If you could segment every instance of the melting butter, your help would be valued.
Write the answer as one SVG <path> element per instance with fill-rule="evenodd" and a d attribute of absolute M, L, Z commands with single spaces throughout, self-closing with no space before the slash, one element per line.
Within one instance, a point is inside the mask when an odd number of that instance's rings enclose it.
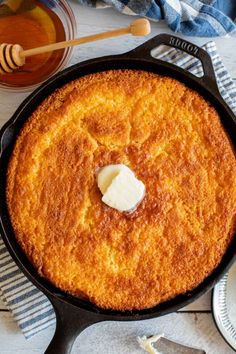
<path fill-rule="evenodd" d="M 145 187 L 142 181 L 138 180 L 132 170 L 128 167 L 122 164 L 111 164 L 113 165 L 108 165 L 100 169 L 97 176 L 97 180 L 98 186 L 102 194 L 103 194 L 102 201 L 109 206 L 122 212 L 125 211 L 133 211 L 142 200 L 145 194 Z"/>

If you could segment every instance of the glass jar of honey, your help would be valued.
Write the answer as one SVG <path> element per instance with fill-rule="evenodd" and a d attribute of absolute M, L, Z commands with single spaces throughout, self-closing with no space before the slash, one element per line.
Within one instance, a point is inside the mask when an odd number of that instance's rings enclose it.
<path fill-rule="evenodd" d="M 75 38 L 76 33 L 76 22 L 72 11 L 67 2 L 63 0 L 6 0 L 0 1 L 0 43 L 16 44 L 20 44 L 24 50 Z M 26 58 L 26 64 L 12 73 L 0 74 L 0 88 L 21 91 L 30 90 L 42 82 L 65 66 L 72 52 L 72 48 L 69 48 L 42 54 Z"/>

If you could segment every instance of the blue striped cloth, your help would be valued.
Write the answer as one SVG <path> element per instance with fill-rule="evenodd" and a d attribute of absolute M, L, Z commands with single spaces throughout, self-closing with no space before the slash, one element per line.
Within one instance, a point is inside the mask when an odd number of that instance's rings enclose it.
<path fill-rule="evenodd" d="M 144 16 L 155 21 L 162 19 L 164 19 L 169 27 L 175 32 L 181 33 L 185 35 L 193 36 L 212 37 L 231 35 L 236 37 L 236 26 L 234 22 L 236 19 L 236 0 L 102 0 L 77 0 L 82 4 L 99 8 L 101 7 L 112 6 L 119 11 L 125 14 Z"/>
<path fill-rule="evenodd" d="M 30 337 L 49 326 L 55 322 L 55 317 L 53 309 L 50 303 L 47 299 L 22 273 L 16 265 L 9 254 L 3 242 L 0 237 L 0 288 L 1 296 L 7 307 L 11 311 L 19 325 L 26 338 Z M 214 42 L 209 42 L 203 47 L 211 56 L 217 78 L 218 86 L 222 96 L 236 115 L 236 88 L 221 60 L 217 52 L 216 47 Z M 187 70 L 198 76 L 203 74 L 202 68 L 199 61 L 180 51 L 175 49 L 171 49 L 159 55 L 158 57 L 182 67 Z"/>

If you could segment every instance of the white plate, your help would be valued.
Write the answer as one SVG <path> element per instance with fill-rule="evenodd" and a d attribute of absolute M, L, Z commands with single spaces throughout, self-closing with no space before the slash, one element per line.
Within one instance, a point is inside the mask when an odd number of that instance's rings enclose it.
<path fill-rule="evenodd" d="M 223 337 L 228 344 L 236 351 L 236 262 L 230 270 L 221 280 L 215 287 L 213 291 L 212 300 L 212 306 L 213 316 L 217 327 Z"/>

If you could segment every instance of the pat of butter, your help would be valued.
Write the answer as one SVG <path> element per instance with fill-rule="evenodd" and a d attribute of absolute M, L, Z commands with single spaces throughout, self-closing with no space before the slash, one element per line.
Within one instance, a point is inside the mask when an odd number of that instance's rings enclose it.
<path fill-rule="evenodd" d="M 111 184 L 114 178 L 122 171 L 126 171 L 134 175 L 134 174 L 126 165 L 122 164 L 110 164 L 112 165 L 108 165 L 100 169 L 98 174 L 97 179 L 98 186 L 102 194 L 105 194 L 106 191 Z"/>
<path fill-rule="evenodd" d="M 163 334 L 159 334 L 148 338 L 145 336 L 136 338 L 138 339 L 138 342 L 141 348 L 145 350 L 147 353 L 152 354 L 162 354 L 156 350 L 153 346 L 153 344 L 157 342 L 158 340 L 164 336 Z"/>
<path fill-rule="evenodd" d="M 126 166 L 122 164 L 115 165 L 110 165 L 106 166 L 99 171 L 97 179 L 99 189 L 100 189 L 103 195 L 102 200 L 107 205 L 120 211 L 130 211 L 134 209 L 140 202 L 143 198 L 145 194 L 145 187 L 143 183 L 135 177 L 134 173 Z"/>

